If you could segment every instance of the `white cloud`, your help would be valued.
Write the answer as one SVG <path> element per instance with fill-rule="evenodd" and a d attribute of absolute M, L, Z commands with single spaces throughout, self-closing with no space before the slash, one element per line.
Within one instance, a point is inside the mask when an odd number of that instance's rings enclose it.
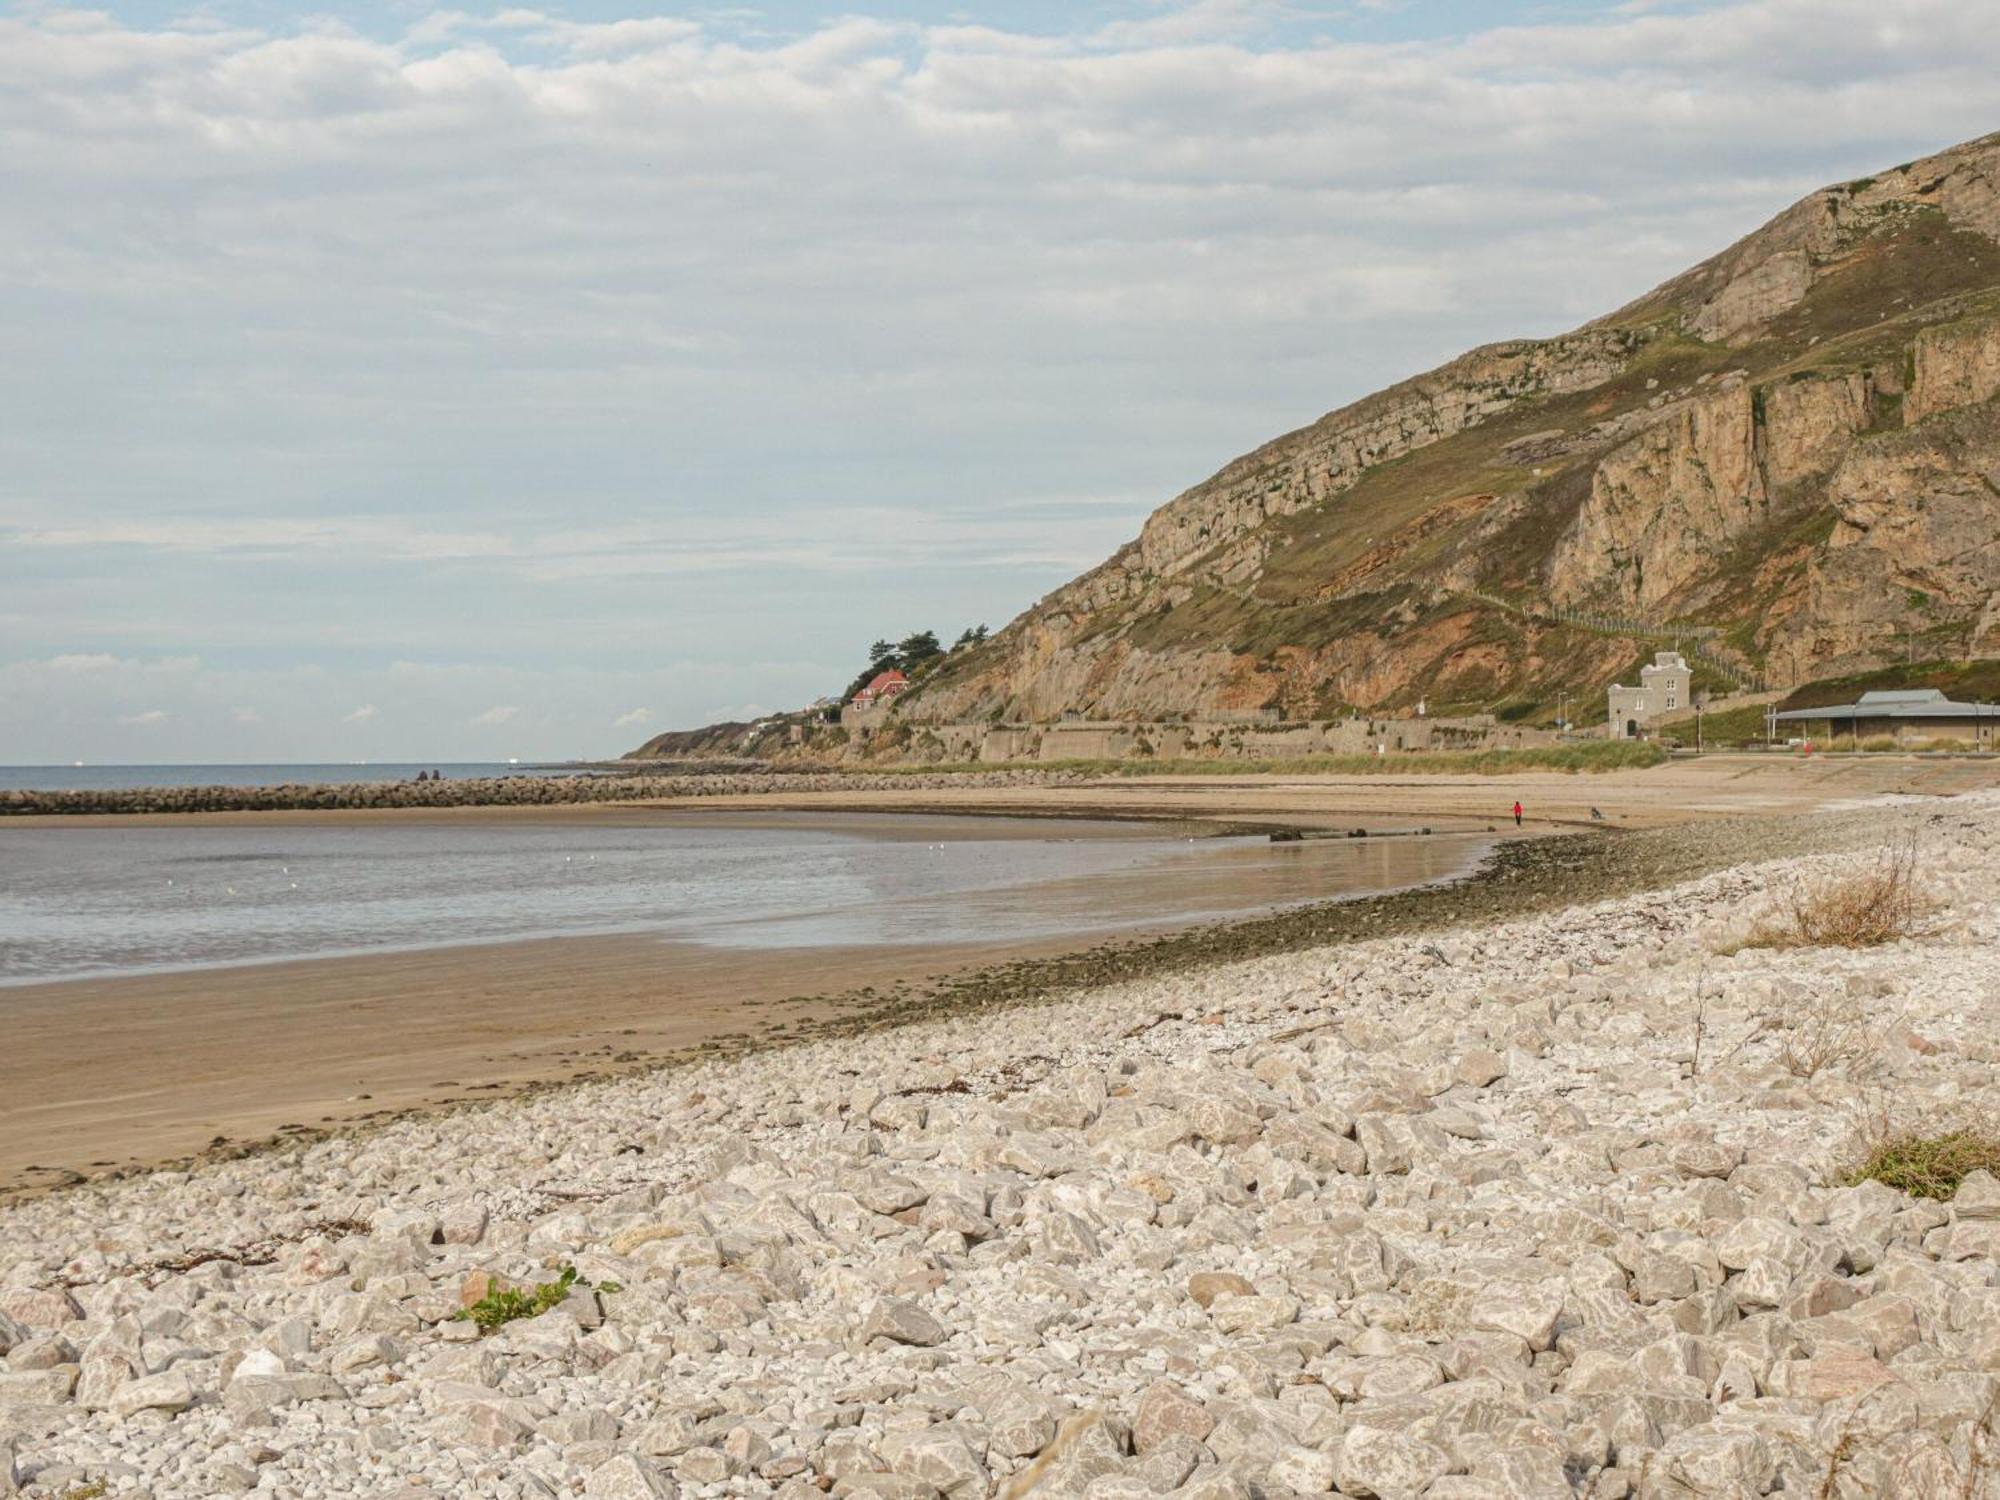
<path fill-rule="evenodd" d="M 131 714 L 120 716 L 118 722 L 130 726 L 151 726 L 165 723 L 170 717 L 168 713 L 159 709 L 151 709 Z"/>
<path fill-rule="evenodd" d="M 262 714 L 254 707 L 244 706 L 236 708 L 231 716 L 233 722 L 239 725 L 250 726 L 261 724 L 263 720 Z"/>
<path fill-rule="evenodd" d="M 343 717 L 341 722 L 349 724 L 362 724 L 372 721 L 377 715 L 377 707 L 373 704 L 366 704 L 356 708 Z"/>
<path fill-rule="evenodd" d="M 519 706 L 511 705 L 497 705 L 487 709 L 468 720 L 469 724 L 475 727 L 489 727 L 503 725 L 514 719 L 520 712 Z"/>
<path fill-rule="evenodd" d="M 1105 516 L 1103 498 L 1086 496 L 970 509 L 943 506 L 915 514 L 879 506 L 826 506 L 768 514 L 578 526 L 558 513 L 511 522 L 498 518 L 485 530 L 438 526 L 416 520 L 337 515 L 297 522 L 255 516 L 190 524 L 111 515 L 88 525 L 60 524 L 23 505 L 7 516 L 15 546 L 64 553 L 113 547 L 196 554 L 230 566 L 249 568 L 287 560 L 315 566 L 339 561 L 381 564 L 457 564 L 495 574 L 543 580 L 613 576 L 764 572 L 777 565 L 842 574 L 884 563 L 1012 566 L 1028 562 L 1059 568 L 1085 567 L 1118 542 L 1140 497 L 1126 496 L 1116 516 Z M 1073 507 L 1080 513 L 1056 518 L 1024 510 Z M 97 658 L 79 657 L 74 670 L 86 670 Z"/>
<path fill-rule="evenodd" d="M 7 558 L 0 742 L 95 760 L 121 715 L 160 704 L 183 755 L 297 746 L 338 702 L 378 704 L 413 753 L 479 747 L 470 722 L 494 704 L 533 704 L 534 754 L 573 748 L 635 701 L 676 725 L 718 702 L 790 705 L 842 685 L 875 635 L 1002 619 L 1132 535 L 1145 512 L 1240 451 L 1485 339 L 1557 331 L 1610 309 L 1753 227 L 1802 191 L 1992 129 L 2000 27 L 1964 0 L 1748 0 L 1692 6 L 1507 7 L 1507 14 L 1589 16 L 1394 45 L 1294 39 L 1344 33 L 1338 9 L 1276 0 L 1187 0 L 1128 8 L 1121 26 L 1030 35 L 982 9 L 938 27 L 855 16 L 802 37 L 758 38 L 741 23 L 642 15 L 587 24 L 542 9 L 414 16 L 403 35 L 363 36 L 329 23 L 133 26 L 103 14 L 30 7 L 0 12 L 0 159 L 36 167 L 0 176 L 0 274 L 13 289 L 0 380 L 0 556 Z M 254 701 L 269 722 L 233 726 L 232 709 Z"/>
<path fill-rule="evenodd" d="M 651 712 L 644 708 L 634 708 L 615 717 L 611 722 L 613 728 L 626 728 L 642 726 L 651 720 Z"/>

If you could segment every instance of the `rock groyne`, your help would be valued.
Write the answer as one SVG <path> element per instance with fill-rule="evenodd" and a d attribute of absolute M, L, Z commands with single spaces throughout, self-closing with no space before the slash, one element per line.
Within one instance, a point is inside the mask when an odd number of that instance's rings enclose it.
<path fill-rule="evenodd" d="M 1008 770 L 991 772 L 939 774 L 859 774 L 831 772 L 586 776 L 519 776 L 409 782 L 47 790 L 0 791 L 0 816 L 408 809 L 638 802 L 779 792 L 921 791 L 1025 787 L 1077 783 L 1087 778 L 1072 772 Z"/>

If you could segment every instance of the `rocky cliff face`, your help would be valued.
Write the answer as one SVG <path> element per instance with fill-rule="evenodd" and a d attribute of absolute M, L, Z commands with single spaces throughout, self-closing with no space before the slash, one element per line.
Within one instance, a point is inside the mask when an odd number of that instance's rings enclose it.
<path fill-rule="evenodd" d="M 1610 316 L 1559 339 L 1492 345 L 1335 412 L 1244 457 L 1164 505 L 1115 557 L 1032 607 L 982 648 L 959 654 L 900 710 L 904 718 L 1209 715 L 1273 707 L 1291 716 L 1404 706 L 1426 696 L 1434 707 L 1552 708 L 1558 693 L 1594 691 L 1634 662 L 1649 630 L 1712 626 L 1711 668 L 1783 684 L 1921 654 L 1958 656 L 2000 649 L 2000 134 L 1805 199 L 1744 240 Z"/>

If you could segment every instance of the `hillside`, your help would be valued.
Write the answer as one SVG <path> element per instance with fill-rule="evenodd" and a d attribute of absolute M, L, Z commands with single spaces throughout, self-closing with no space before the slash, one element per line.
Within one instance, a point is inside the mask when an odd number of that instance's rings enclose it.
<path fill-rule="evenodd" d="M 1809 196 L 1737 244 L 1614 313 L 1558 338 L 1486 346 L 1272 441 L 1162 506 L 1114 557 L 1043 599 L 980 647 L 957 652 L 899 708 L 901 718 L 934 721 L 1204 716 L 1275 707 L 1290 719 L 1399 708 L 1427 697 L 1433 710 L 1494 708 L 1510 719 L 1549 714 L 1560 692 L 1592 694 L 1633 669 L 1666 632 L 1699 641 L 1700 675 L 1716 685 L 1758 681 L 1781 687 L 1906 660 L 2000 655 L 2000 134 Z"/>

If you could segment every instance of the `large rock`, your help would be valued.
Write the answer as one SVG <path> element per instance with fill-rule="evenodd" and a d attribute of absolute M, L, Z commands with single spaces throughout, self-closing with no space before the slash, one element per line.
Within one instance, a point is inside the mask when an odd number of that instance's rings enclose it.
<path fill-rule="evenodd" d="M 1176 1437 L 1190 1438 L 1197 1442 L 1206 1439 L 1215 1426 L 1215 1419 L 1196 1401 L 1171 1382 L 1161 1381 L 1149 1386 L 1140 1400 L 1132 1422 L 1132 1440 L 1135 1451 L 1143 1455 Z"/>
<path fill-rule="evenodd" d="M 942 1343 L 949 1333 L 937 1319 L 913 1302 L 901 1298 L 885 1297 L 874 1301 L 863 1312 L 860 1327 L 860 1337 L 864 1342 L 881 1338 L 893 1343 L 923 1347 L 930 1347 Z"/>
<path fill-rule="evenodd" d="M 1343 1440 L 1340 1458 L 1340 1488 L 1351 1494 L 1383 1500 L 1413 1500 L 1450 1469 L 1450 1456 L 1433 1444 L 1397 1431 L 1369 1426 L 1351 1427 Z"/>
<path fill-rule="evenodd" d="M 139 1378 L 119 1386 L 109 1397 L 109 1411 L 121 1418 L 129 1418 L 141 1411 L 158 1411 L 176 1415 L 196 1403 L 197 1393 L 187 1374 L 176 1367 L 154 1375 Z"/>
<path fill-rule="evenodd" d="M 645 1460 L 630 1454 L 620 1454 L 595 1468 L 585 1483 L 583 1492 L 588 1500 L 675 1500 L 677 1489 L 667 1477 Z"/>

